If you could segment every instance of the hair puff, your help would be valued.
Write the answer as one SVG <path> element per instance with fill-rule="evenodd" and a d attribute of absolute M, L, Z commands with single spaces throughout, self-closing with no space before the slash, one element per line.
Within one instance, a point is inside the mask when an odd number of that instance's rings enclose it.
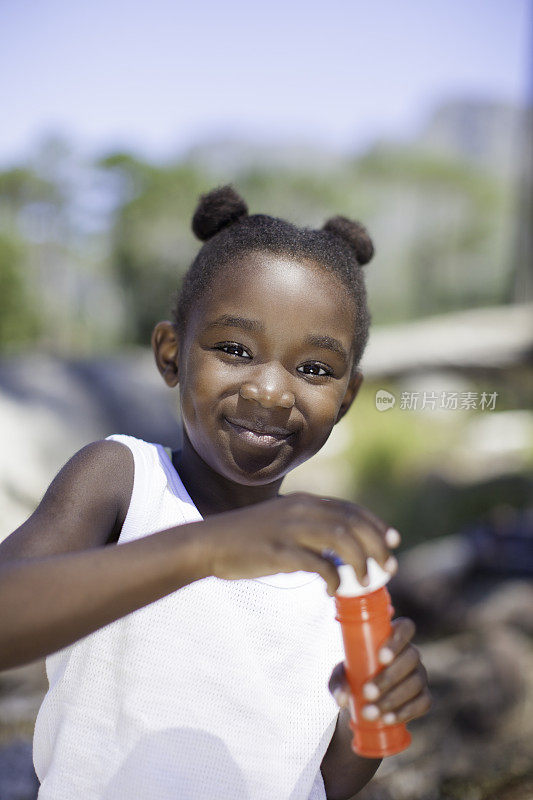
<path fill-rule="evenodd" d="M 225 275 L 241 275 L 244 261 L 255 253 L 284 257 L 320 268 L 336 276 L 342 283 L 353 301 L 353 348 L 352 371 L 356 369 L 367 343 L 371 318 L 368 306 L 364 272 L 360 267 L 372 258 L 373 246 L 366 229 L 359 223 L 340 216 L 328 220 L 322 230 L 297 226 L 285 220 L 265 214 L 248 215 L 247 205 L 229 184 L 215 189 L 200 198 L 192 222 L 193 232 L 204 242 L 184 277 L 181 287 L 175 298 L 172 314 L 174 324 L 179 335 L 184 337 L 192 311 L 215 284 L 223 285 Z M 339 287 L 336 283 L 331 290 L 336 292 Z"/>
<path fill-rule="evenodd" d="M 248 215 L 248 208 L 245 202 L 229 184 L 215 189 L 201 196 L 192 220 L 192 229 L 197 238 L 203 241 L 208 240 L 224 228 L 238 221 Z"/>
<path fill-rule="evenodd" d="M 374 248 L 373 243 L 365 227 L 359 222 L 350 220 L 342 216 L 335 216 L 327 221 L 323 227 L 324 230 L 342 238 L 349 244 L 354 251 L 358 264 L 362 266 L 368 263 L 372 258 L 374 254 Z"/>

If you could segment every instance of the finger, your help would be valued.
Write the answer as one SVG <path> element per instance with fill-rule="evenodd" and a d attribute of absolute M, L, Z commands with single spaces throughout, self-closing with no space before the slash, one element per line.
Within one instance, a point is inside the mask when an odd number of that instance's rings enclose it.
<path fill-rule="evenodd" d="M 334 526 L 327 521 L 315 522 L 304 525 L 295 535 L 294 540 L 304 547 L 312 550 L 322 557 L 325 549 L 329 548 L 339 555 L 344 562 L 353 566 L 359 580 L 364 584 L 367 576 L 365 554 L 359 542 L 354 538 L 346 525 L 338 524 Z"/>
<path fill-rule="evenodd" d="M 365 510 L 358 506 L 355 510 L 351 510 L 350 515 L 350 521 L 354 535 L 357 536 L 362 545 L 367 557 L 371 557 L 384 569 L 391 574 L 395 574 L 397 570 L 398 566 L 396 558 L 390 554 L 385 538 L 387 533 L 388 527 L 375 517 L 373 517 Z"/>
<path fill-rule="evenodd" d="M 331 509 L 341 507 L 349 511 L 357 509 L 370 525 L 380 532 L 388 548 L 397 548 L 401 542 L 401 537 L 398 531 L 394 528 L 387 525 L 376 515 L 367 508 L 363 506 L 338 498 L 318 496 L 304 492 L 293 492 L 283 496 L 292 502 L 298 501 L 307 503 L 318 504 L 323 511 L 328 505 Z"/>
<path fill-rule="evenodd" d="M 365 558 L 372 557 L 386 570 L 393 573 L 397 570 L 397 563 L 395 558 L 391 556 L 386 543 L 386 535 L 389 528 L 383 521 L 363 507 L 347 501 L 326 498 L 322 500 L 322 505 L 332 518 L 338 518 L 337 524 L 346 526 L 348 533 L 357 540 L 364 552 Z"/>
<path fill-rule="evenodd" d="M 432 701 L 429 690 L 426 687 L 419 695 L 408 702 L 394 712 L 388 712 L 383 715 L 382 719 L 385 724 L 394 724 L 402 722 L 408 722 L 427 713 L 431 707 Z"/>
<path fill-rule="evenodd" d="M 378 517 L 371 511 L 367 507 L 358 505 L 358 508 L 363 516 L 378 529 L 383 532 L 383 527 L 386 527 L 383 535 L 385 543 L 388 548 L 397 548 L 401 542 L 401 537 L 399 532 L 394 528 L 388 526 Z"/>
<path fill-rule="evenodd" d="M 391 622 L 393 632 L 391 636 L 381 647 L 378 654 L 378 657 L 381 664 L 389 664 L 406 646 L 413 637 L 416 631 L 416 628 L 413 621 L 408 618 L 399 617 Z"/>
<path fill-rule="evenodd" d="M 340 583 L 339 575 L 336 568 L 331 561 L 308 549 L 284 546 L 281 549 L 282 559 L 281 572 L 288 571 L 292 571 L 284 567 L 292 567 L 296 569 L 319 574 L 324 580 L 326 584 L 328 595 L 333 596 L 336 592 Z"/>
<path fill-rule="evenodd" d="M 336 498 L 297 495 L 292 499 L 291 512 L 295 522 L 299 523 L 304 533 L 313 528 L 321 536 L 322 546 L 311 545 L 302 540 L 300 541 L 322 553 L 324 546 L 330 547 L 346 562 L 353 566 L 360 581 L 365 584 L 367 557 L 371 556 L 392 574 L 398 569 L 396 559 L 390 555 L 385 542 L 385 537 L 388 527 L 374 515 L 366 516 L 362 511 L 362 507 L 350 502 Z M 327 526 L 325 531 L 321 528 L 320 524 Z M 362 553 L 361 557 L 357 556 L 356 551 Z"/>
<path fill-rule="evenodd" d="M 384 695 L 376 703 L 382 715 L 388 712 L 396 712 L 408 702 L 417 696 L 427 688 L 427 682 L 424 669 L 417 668 L 392 689 Z"/>
<path fill-rule="evenodd" d="M 395 686 L 408 675 L 415 670 L 420 663 L 420 656 L 416 647 L 411 645 L 404 648 L 388 667 L 383 669 L 363 686 L 363 694 L 366 699 L 371 701 L 375 701 Z"/>
<path fill-rule="evenodd" d="M 350 690 L 346 675 L 344 663 L 341 662 L 335 666 L 331 674 L 328 685 L 329 690 L 334 697 L 337 703 L 341 707 L 345 707 L 349 704 Z"/>
<path fill-rule="evenodd" d="M 328 688 L 331 693 L 337 687 L 345 688 L 349 688 L 346 675 L 344 662 L 340 662 L 333 668 L 328 684 Z"/>

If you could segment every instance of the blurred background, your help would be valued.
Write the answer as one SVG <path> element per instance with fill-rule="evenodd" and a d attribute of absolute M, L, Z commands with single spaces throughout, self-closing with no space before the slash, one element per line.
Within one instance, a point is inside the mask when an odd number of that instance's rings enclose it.
<path fill-rule="evenodd" d="M 290 475 L 284 487 L 347 497 L 367 506 L 403 533 L 399 574 L 391 586 L 396 610 L 414 618 L 434 697 L 432 713 L 412 725 L 413 745 L 405 754 L 386 760 L 361 798 L 374 800 L 529 800 L 533 797 L 533 582 L 533 215 L 532 4 L 526 0 L 443 0 L 294 2 L 188 4 L 163 0 L 78 4 L 56 0 L 2 2 L 0 170 L 0 540 L 28 518 L 61 465 L 85 443 L 119 431 L 178 447 L 177 399 L 159 379 L 148 344 L 154 323 L 169 316 L 173 295 L 198 248 L 189 224 L 199 193 L 231 181 L 255 211 L 316 227 L 338 212 L 362 220 L 373 236 L 377 254 L 366 270 L 373 329 L 362 366 L 366 381 L 350 414 L 338 425 L 320 455 Z M 0 799 L 25 800 L 37 796 L 30 755 L 33 723 L 46 686 L 42 662 L 0 674 Z"/>

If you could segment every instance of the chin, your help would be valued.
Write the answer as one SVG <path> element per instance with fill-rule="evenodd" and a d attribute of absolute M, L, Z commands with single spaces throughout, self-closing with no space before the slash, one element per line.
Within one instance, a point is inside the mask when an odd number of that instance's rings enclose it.
<path fill-rule="evenodd" d="M 291 467 L 284 469 L 278 469 L 267 466 L 258 467 L 254 469 L 249 467 L 245 468 L 235 465 L 234 469 L 229 469 L 226 473 L 226 477 L 241 485 L 252 486 L 258 486 L 270 484 L 280 480 L 290 471 Z"/>
<path fill-rule="evenodd" d="M 264 456 L 260 458 L 247 456 L 245 459 L 241 456 L 230 459 L 222 465 L 214 465 L 214 469 L 228 479 L 241 485 L 252 486 L 258 486 L 270 484 L 280 480 L 284 478 L 286 474 L 292 470 L 294 465 L 285 463 L 270 459 L 267 462 Z"/>

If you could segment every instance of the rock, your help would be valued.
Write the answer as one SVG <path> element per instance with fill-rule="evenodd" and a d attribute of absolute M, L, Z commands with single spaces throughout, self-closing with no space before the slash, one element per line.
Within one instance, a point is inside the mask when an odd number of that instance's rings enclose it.
<path fill-rule="evenodd" d="M 177 413 L 173 406 L 175 398 L 158 374 L 151 351 L 142 349 L 111 358 L 88 361 L 65 360 L 43 355 L 0 360 L 0 506 L 3 510 L 0 525 L 0 542 L 32 513 L 56 473 L 67 460 L 84 445 L 113 433 L 124 433 L 175 447 L 179 445 Z"/>
<path fill-rule="evenodd" d="M 533 649 L 531 640 L 520 631 L 498 625 L 418 644 L 428 675 L 434 704 L 429 713 L 409 725 L 413 738 L 410 748 L 397 756 L 385 759 L 372 783 L 358 795 L 358 800 L 463 800 L 476 797 L 480 800 L 500 800 L 507 786 L 519 787 L 522 781 L 526 786 L 532 771 L 531 746 L 533 739 Z M 531 800 L 526 794 L 517 798 Z"/>
<path fill-rule="evenodd" d="M 514 628 L 533 638 L 533 582 L 522 579 L 511 579 L 491 587 L 485 596 L 474 602 L 467 611 L 465 621 L 466 626 L 473 629 L 478 628 L 488 629 L 495 625 Z"/>
<path fill-rule="evenodd" d="M 417 546 L 400 555 L 398 573 L 389 584 L 396 611 L 416 618 L 420 633 L 427 635 L 458 632 L 473 626 L 491 624 L 497 621 L 514 625 L 531 634 L 533 628 L 533 615 L 525 613 L 533 607 L 533 512 L 530 508 L 522 511 L 506 508 L 496 508 L 486 520 L 459 534 L 443 537 Z"/>

